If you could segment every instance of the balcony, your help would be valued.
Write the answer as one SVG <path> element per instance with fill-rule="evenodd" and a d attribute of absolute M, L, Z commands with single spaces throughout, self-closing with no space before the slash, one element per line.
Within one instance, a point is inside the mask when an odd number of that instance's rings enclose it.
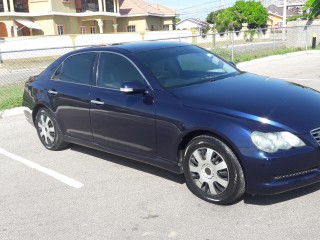
<path fill-rule="evenodd" d="M 78 13 L 85 12 L 98 12 L 99 10 L 99 1 L 101 1 L 102 11 L 109 12 L 114 12 L 114 0 L 76 0 L 76 10 Z"/>
<path fill-rule="evenodd" d="M 7 2 L 8 5 L 6 6 L 8 7 L 7 11 L 16 12 L 29 12 L 28 4 L 28 0 L 15 0 L 17 1 L 12 1 L 12 4 L 14 5 L 10 5 L 10 2 Z M 5 0 L 0 0 L 0 12 L 4 12 L 4 6 L 3 1 L 7 1 Z M 13 9 L 13 10 L 11 9 L 12 7 Z"/>

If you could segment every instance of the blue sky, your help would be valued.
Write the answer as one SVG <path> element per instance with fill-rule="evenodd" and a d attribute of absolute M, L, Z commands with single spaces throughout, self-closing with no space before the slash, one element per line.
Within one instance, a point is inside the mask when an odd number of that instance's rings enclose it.
<path fill-rule="evenodd" d="M 180 13 L 180 18 L 183 19 L 191 17 L 192 18 L 200 18 L 201 20 L 205 20 L 206 16 L 211 12 L 215 10 L 218 10 L 221 5 L 222 4 L 227 7 L 235 2 L 235 0 L 201 0 L 197 1 L 193 0 L 182 0 L 178 1 L 172 0 L 146 0 L 147 2 L 158 3 L 170 8 L 174 10 L 179 13 Z"/>

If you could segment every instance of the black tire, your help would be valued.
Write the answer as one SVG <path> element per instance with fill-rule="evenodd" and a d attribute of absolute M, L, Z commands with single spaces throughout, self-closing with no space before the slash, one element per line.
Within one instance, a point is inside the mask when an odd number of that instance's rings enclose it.
<path fill-rule="evenodd" d="M 63 141 L 62 133 L 53 115 L 49 110 L 45 108 L 41 108 L 37 113 L 35 121 L 35 126 L 37 130 L 38 136 L 42 144 L 48 149 L 53 151 L 57 151 L 65 148 L 65 147 L 69 144 Z"/>
<path fill-rule="evenodd" d="M 188 145 L 185 152 L 183 162 L 183 168 L 188 188 L 198 197 L 209 202 L 222 205 L 233 203 L 242 197 L 245 191 L 245 180 L 242 168 L 236 156 L 230 148 L 225 143 L 214 137 L 205 135 L 204 135 L 193 138 Z"/>

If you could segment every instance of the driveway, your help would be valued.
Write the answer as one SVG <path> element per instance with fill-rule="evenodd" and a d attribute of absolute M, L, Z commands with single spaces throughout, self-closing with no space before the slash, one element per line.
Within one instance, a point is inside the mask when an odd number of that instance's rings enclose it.
<path fill-rule="evenodd" d="M 0 119 L 0 239 L 69 239 L 202 239 L 300 239 L 318 239 L 320 228 L 318 212 L 320 212 L 320 183 L 297 190 L 273 196 L 246 196 L 232 206 L 219 206 L 210 204 L 195 197 L 187 188 L 183 177 L 151 166 L 83 147 L 72 145 L 64 151 L 52 152 L 44 149 L 37 137 L 35 129 L 21 115 Z M 240 64 L 240 68 L 265 75 L 281 77 L 309 84 L 320 90 L 319 55 L 312 54 L 291 57 L 248 65 Z"/>

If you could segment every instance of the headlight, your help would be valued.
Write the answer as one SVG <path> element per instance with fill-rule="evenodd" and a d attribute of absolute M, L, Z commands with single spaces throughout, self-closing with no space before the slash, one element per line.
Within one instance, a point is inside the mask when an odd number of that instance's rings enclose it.
<path fill-rule="evenodd" d="M 252 142 L 261 150 L 265 152 L 272 153 L 273 153 L 281 149 L 285 150 L 289 149 L 293 147 L 300 147 L 305 146 L 305 143 L 299 138 L 293 134 L 289 132 L 264 133 L 256 131 L 253 131 L 251 135 Z"/>

